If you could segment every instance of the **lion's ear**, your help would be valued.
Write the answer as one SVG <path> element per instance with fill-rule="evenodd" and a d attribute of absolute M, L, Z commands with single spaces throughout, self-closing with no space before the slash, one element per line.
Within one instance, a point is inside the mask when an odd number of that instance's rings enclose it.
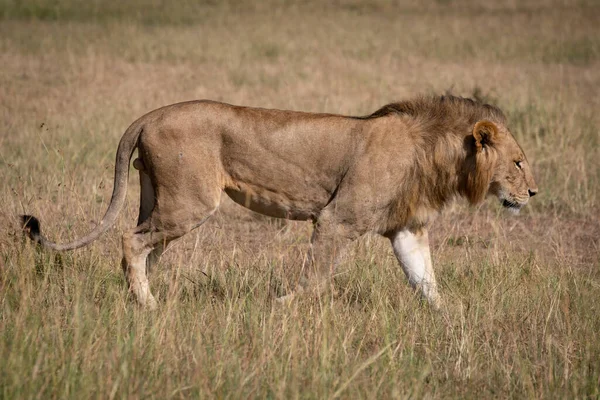
<path fill-rule="evenodd" d="M 472 157 L 469 156 L 467 168 L 468 172 L 467 179 L 467 189 L 466 194 L 471 204 L 476 204 L 484 200 L 488 192 L 492 178 L 497 159 L 498 153 L 491 149 L 497 141 L 499 133 L 497 126 L 493 123 L 487 120 L 483 120 L 476 123 L 473 130 L 473 137 L 475 142 L 476 150 Z M 489 147 L 488 151 L 483 151 Z"/>
<path fill-rule="evenodd" d="M 486 146 L 492 146 L 496 141 L 498 137 L 498 129 L 496 125 L 492 122 L 487 120 L 481 120 L 476 123 L 473 129 L 473 136 L 475 140 L 477 151 L 480 151 L 486 148 Z"/>

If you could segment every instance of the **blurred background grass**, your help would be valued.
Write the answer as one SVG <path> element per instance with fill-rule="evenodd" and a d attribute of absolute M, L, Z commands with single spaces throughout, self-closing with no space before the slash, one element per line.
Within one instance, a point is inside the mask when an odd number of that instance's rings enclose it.
<path fill-rule="evenodd" d="M 599 396 L 600 346 L 597 341 L 600 274 L 598 203 L 599 163 L 600 4 L 595 1 L 425 1 L 417 5 L 403 1 L 211 2 L 138 0 L 132 1 L 0 1 L 0 186 L 0 396 L 4 398 L 247 397 L 365 398 L 410 397 L 590 397 Z M 25 212 L 40 216 L 48 236 L 65 241 L 86 232 L 104 213 L 112 188 L 114 154 L 120 135 L 133 120 L 151 109 L 177 101 L 205 98 L 246 105 L 365 115 L 386 103 L 420 94 L 448 92 L 477 98 L 498 105 L 508 114 L 510 126 L 532 163 L 541 192 L 517 218 L 506 216 L 492 200 L 474 210 L 459 201 L 438 218 L 431 231 L 434 262 L 447 308 L 435 315 L 411 292 L 385 240 L 369 236 L 359 241 L 336 282 L 340 295 L 331 301 L 306 300 L 286 310 L 271 306 L 272 292 L 283 292 L 297 274 L 310 232 L 308 224 L 261 218 L 226 201 L 218 216 L 169 250 L 151 280 L 162 306 L 156 314 L 140 313 L 128 300 L 120 266 L 120 232 L 136 222 L 138 179 L 132 179 L 128 206 L 116 229 L 88 249 L 66 254 L 40 252 L 22 240 L 14 215 Z"/>

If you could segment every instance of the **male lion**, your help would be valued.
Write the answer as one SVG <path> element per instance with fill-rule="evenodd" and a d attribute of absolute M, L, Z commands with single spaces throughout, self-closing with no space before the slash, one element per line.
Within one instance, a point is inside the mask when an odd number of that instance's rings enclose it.
<path fill-rule="evenodd" d="M 116 157 L 114 188 L 110 205 L 102 221 L 87 236 L 67 244 L 55 244 L 41 235 L 38 221 L 32 216 L 23 216 L 24 227 L 30 238 L 44 246 L 57 250 L 72 250 L 89 244 L 113 225 L 125 201 L 130 159 L 136 147 L 140 155 L 133 164 L 140 174 L 141 196 L 138 226 L 123 235 L 123 267 L 130 290 L 141 305 L 155 309 L 156 301 L 149 289 L 147 267 L 166 245 L 204 223 L 218 208 L 223 190 L 236 202 L 258 213 L 281 218 L 313 221 L 314 230 L 303 276 L 296 289 L 320 291 L 327 286 L 339 256 L 351 241 L 368 232 L 375 232 L 390 239 L 395 253 L 409 281 L 436 309 L 440 303 L 429 250 L 427 228 L 432 218 L 453 198 L 463 195 L 472 204 L 480 203 L 489 193 L 497 196 L 505 207 L 518 212 L 538 190 L 524 153 L 506 126 L 505 116 L 498 108 L 469 99 L 448 96 L 426 97 L 387 105 L 368 116 L 355 117 L 242 107 L 210 101 L 194 101 L 170 105 L 148 113 L 133 123 L 121 138 Z"/>

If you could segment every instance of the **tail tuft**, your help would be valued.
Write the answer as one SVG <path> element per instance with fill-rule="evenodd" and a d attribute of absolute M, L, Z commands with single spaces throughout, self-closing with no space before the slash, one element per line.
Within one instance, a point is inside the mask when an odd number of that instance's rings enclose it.
<path fill-rule="evenodd" d="M 29 238 L 37 243 L 41 242 L 40 222 L 36 217 L 29 215 L 21 215 L 20 217 L 22 225 L 22 229 Z"/>

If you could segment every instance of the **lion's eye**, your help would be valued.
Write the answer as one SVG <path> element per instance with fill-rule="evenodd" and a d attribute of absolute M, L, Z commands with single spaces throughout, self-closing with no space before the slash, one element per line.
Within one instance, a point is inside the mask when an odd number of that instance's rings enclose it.
<path fill-rule="evenodd" d="M 518 169 L 522 169 L 522 161 L 515 161 L 515 165 Z"/>

